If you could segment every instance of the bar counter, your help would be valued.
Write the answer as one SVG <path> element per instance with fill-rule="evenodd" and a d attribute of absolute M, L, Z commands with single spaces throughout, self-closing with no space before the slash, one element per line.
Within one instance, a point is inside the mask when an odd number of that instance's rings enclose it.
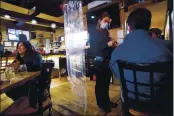
<path fill-rule="evenodd" d="M 44 60 L 50 60 L 54 61 L 55 65 L 54 68 L 59 69 L 59 58 L 66 58 L 66 56 L 62 54 L 63 55 L 59 54 L 42 54 L 43 61 Z M 8 58 L 8 64 L 12 63 L 14 60 L 16 55 L 9 55 Z M 5 57 L 3 57 L 2 60 L 2 62 L 5 62 Z"/>
<path fill-rule="evenodd" d="M 55 64 L 54 67 L 54 68 L 59 69 L 60 69 L 59 63 L 60 65 L 59 60 L 61 58 L 66 58 L 66 56 L 65 55 L 55 54 L 49 54 L 47 55 L 42 55 L 43 60 L 53 60 Z"/>

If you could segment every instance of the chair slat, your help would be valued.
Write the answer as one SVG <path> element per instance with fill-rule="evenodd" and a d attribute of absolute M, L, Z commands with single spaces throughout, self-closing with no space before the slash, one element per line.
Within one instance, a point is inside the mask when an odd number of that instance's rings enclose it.
<path fill-rule="evenodd" d="M 150 79 L 150 85 L 151 93 L 151 97 L 155 96 L 154 95 L 154 81 L 153 72 L 150 72 L 150 77 L 149 75 Z"/>
<path fill-rule="evenodd" d="M 137 78 L 136 76 L 136 72 L 137 71 L 133 70 L 134 83 L 134 88 L 135 92 L 138 93 Z M 136 100 L 139 100 L 139 98 L 138 94 L 136 94 L 135 93 Z"/>

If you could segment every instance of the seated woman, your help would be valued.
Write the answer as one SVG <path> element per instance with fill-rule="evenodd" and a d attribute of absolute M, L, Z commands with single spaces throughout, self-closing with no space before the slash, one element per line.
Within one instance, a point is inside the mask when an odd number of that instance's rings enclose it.
<path fill-rule="evenodd" d="M 8 66 L 11 66 L 15 68 L 16 70 L 20 64 L 26 64 L 27 70 L 28 72 L 39 71 L 40 71 L 41 64 L 42 62 L 42 58 L 41 54 L 32 49 L 32 45 L 27 41 L 25 42 L 19 42 L 17 45 L 17 53 L 18 51 L 16 58 L 12 64 Z M 10 90 L 6 92 L 6 95 L 12 99 L 14 101 L 15 101 L 19 98 L 23 96 L 28 96 L 30 86 L 29 86 L 31 82 L 29 81 L 24 84 L 25 85 L 19 86 Z"/>

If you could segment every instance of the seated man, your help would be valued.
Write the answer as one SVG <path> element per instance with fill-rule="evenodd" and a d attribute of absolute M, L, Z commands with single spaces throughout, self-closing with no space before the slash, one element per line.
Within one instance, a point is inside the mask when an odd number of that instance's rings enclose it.
<path fill-rule="evenodd" d="M 153 37 L 151 38 L 156 39 L 154 40 L 160 43 L 170 50 L 172 53 L 173 51 L 173 40 L 166 40 L 162 37 L 161 33 L 163 32 L 159 29 L 157 28 L 152 28 L 149 30 L 149 34 Z"/>
<path fill-rule="evenodd" d="M 168 61 L 173 59 L 173 57 L 172 53 L 161 44 L 156 41 L 150 36 L 148 32 L 151 24 L 151 13 L 148 9 L 144 8 L 139 8 L 130 13 L 129 17 L 128 15 L 127 23 L 129 27 L 130 33 L 124 38 L 124 42 L 115 49 L 112 54 L 110 62 L 110 66 L 113 72 L 117 78 L 120 78 L 120 75 L 117 63 L 117 60 L 121 60 L 136 63 L 152 63 L 163 62 Z M 150 75 L 139 72 L 138 74 L 137 72 L 137 76 L 141 76 L 140 81 L 144 83 L 149 83 L 149 80 L 146 78 Z M 139 87 L 138 85 L 138 88 L 139 92 L 146 93 L 146 94 L 151 93 L 150 92 L 149 88 L 145 87 Z M 133 78 L 133 73 L 129 71 L 125 71 L 125 77 L 126 79 L 131 81 L 131 78 Z M 127 85 L 128 90 L 132 91 L 136 91 L 134 89 L 134 85 L 133 85 L 129 83 Z M 159 83 L 160 77 L 156 75 L 155 81 Z M 128 94 L 128 97 L 135 99 L 135 96 L 131 94 Z M 145 98 L 141 98 L 142 101 L 149 101 Z M 122 101 L 124 102 L 124 100 L 122 97 Z"/>

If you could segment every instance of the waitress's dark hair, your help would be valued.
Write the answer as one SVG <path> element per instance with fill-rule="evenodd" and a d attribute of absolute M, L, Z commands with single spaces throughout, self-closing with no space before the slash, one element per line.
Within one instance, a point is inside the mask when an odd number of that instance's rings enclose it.
<path fill-rule="evenodd" d="M 110 15 L 106 12 L 102 12 L 100 16 L 99 17 L 100 21 L 101 20 L 105 17 L 109 17 L 110 19 Z"/>
<path fill-rule="evenodd" d="M 110 19 L 110 15 L 106 12 L 102 12 L 100 16 L 99 15 L 97 24 L 96 29 L 100 29 L 100 24 L 101 20 L 105 17 L 109 17 Z"/>

